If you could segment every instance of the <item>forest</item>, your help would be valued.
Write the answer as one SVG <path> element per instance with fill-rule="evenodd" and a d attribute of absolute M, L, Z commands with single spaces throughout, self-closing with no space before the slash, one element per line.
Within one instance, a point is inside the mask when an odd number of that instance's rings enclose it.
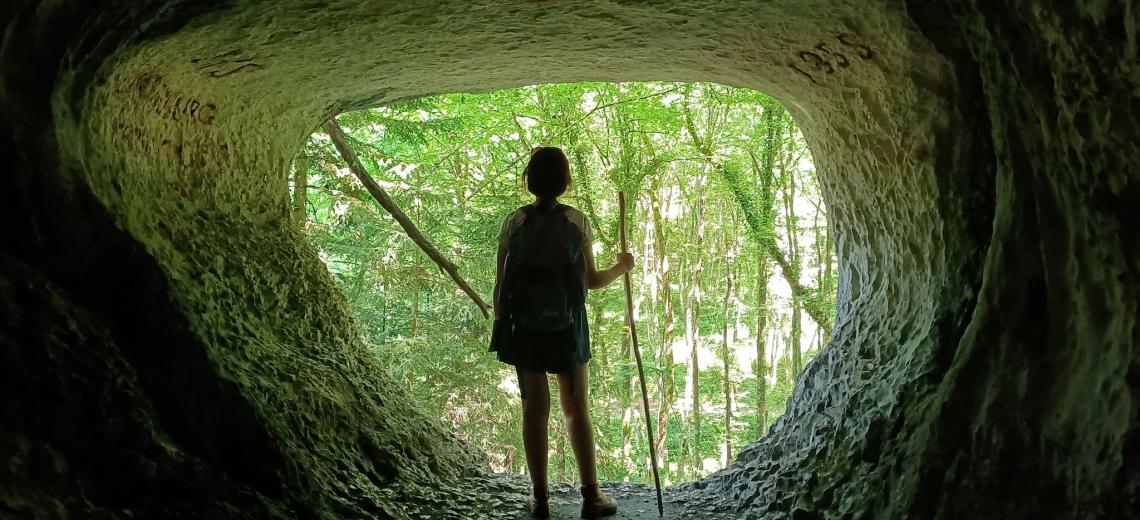
<path fill-rule="evenodd" d="M 630 250 L 638 257 L 633 276 L 634 311 L 655 430 L 655 444 L 664 483 L 677 484 L 722 469 L 743 445 L 760 437 L 780 417 L 798 374 L 828 340 L 835 320 L 836 261 L 834 240 L 809 150 L 787 109 L 761 92 L 705 83 L 579 83 L 543 85 L 476 94 L 448 94 L 339 115 L 335 120 L 365 173 L 486 303 L 490 301 L 495 272 L 496 234 L 506 214 L 530 201 L 519 176 L 532 148 L 539 145 L 560 146 L 572 161 L 572 189 L 560 200 L 583 211 L 591 221 L 599 265 L 609 265 L 618 251 L 618 191 L 628 198 Z M 353 171 L 325 129 L 312 134 L 289 170 L 293 214 L 341 289 L 364 342 L 429 415 L 438 416 L 461 437 L 484 451 L 495 471 L 526 472 L 521 446 L 521 406 L 514 371 L 487 352 L 491 322 L 376 200 L 373 191 Z M 590 364 L 591 407 L 599 453 L 599 478 L 608 481 L 650 481 L 649 451 L 620 282 L 588 296 L 593 358 Z M 551 419 L 551 477 L 568 483 L 577 477 L 561 420 Z"/>

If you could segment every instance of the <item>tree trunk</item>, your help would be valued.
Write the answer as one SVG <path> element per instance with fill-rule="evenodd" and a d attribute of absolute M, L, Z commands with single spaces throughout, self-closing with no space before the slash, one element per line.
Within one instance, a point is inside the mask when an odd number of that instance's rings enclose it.
<path fill-rule="evenodd" d="M 769 369 L 766 375 L 769 388 L 775 388 L 781 378 L 780 377 L 781 364 L 785 356 L 786 352 L 782 345 L 785 338 L 782 333 L 783 321 L 782 316 L 778 313 L 770 313 L 769 318 L 769 331 L 767 335 L 770 340 L 767 357 Z"/>
<path fill-rule="evenodd" d="M 670 414 L 674 399 L 673 364 L 672 346 L 675 324 L 674 308 L 672 300 L 670 260 L 666 248 L 666 235 L 661 215 L 663 210 L 668 213 L 671 197 L 664 197 L 664 207 L 662 209 L 661 197 L 656 195 L 652 216 L 654 224 L 656 261 L 657 266 L 658 284 L 663 305 L 664 316 L 662 326 L 661 339 L 657 358 L 661 368 L 659 372 L 659 383 L 660 401 L 658 411 L 658 429 L 655 441 L 657 452 L 662 461 L 662 473 L 667 476 L 669 456 L 666 443 Z"/>
<path fill-rule="evenodd" d="M 415 266 L 413 270 L 414 282 L 414 295 L 411 312 L 411 336 L 414 338 L 419 336 L 419 318 L 421 303 L 421 298 L 424 273 L 422 272 L 421 263 L 422 261 L 420 255 L 415 254 Z"/>
<path fill-rule="evenodd" d="M 622 455 L 627 474 L 633 470 L 632 459 L 633 399 L 632 399 L 634 379 L 628 364 L 623 362 L 621 372 L 622 389 L 621 387 L 622 421 L 621 427 L 622 433 Z M 623 334 L 622 347 L 622 360 L 628 360 L 632 358 L 632 349 L 628 334 Z"/>
<path fill-rule="evenodd" d="M 566 476 L 567 458 L 566 448 L 567 440 L 567 433 L 564 421 L 556 421 L 559 425 L 554 431 L 557 464 L 556 479 L 559 482 L 567 482 Z"/>
<path fill-rule="evenodd" d="M 798 281 L 800 276 L 800 264 L 802 255 L 799 250 L 798 229 L 797 216 L 795 210 L 795 201 L 797 190 L 797 179 L 794 166 L 789 164 L 791 152 L 785 149 L 779 162 L 779 174 L 783 184 L 782 189 L 783 193 L 785 234 L 788 247 L 788 258 L 792 278 Z M 791 336 L 788 343 L 792 356 L 792 382 L 796 380 L 803 369 L 801 347 L 801 309 L 804 303 L 802 296 L 793 292 L 791 300 Z"/>
<path fill-rule="evenodd" d="M 594 354 L 591 364 L 591 381 L 601 383 L 613 380 L 614 365 L 612 353 L 605 346 L 605 335 L 602 331 L 604 305 L 598 304 L 588 306 L 588 310 L 591 311 L 590 326 L 591 350 Z M 597 456 L 597 462 L 599 469 L 613 464 L 616 457 L 610 450 L 599 450 Z M 615 410 L 614 400 L 606 399 L 595 402 L 602 409 L 601 417 L 612 417 Z"/>
<path fill-rule="evenodd" d="M 766 433 L 768 419 L 767 396 L 768 368 L 767 361 L 766 344 L 768 312 L 768 295 L 767 284 L 769 276 L 768 259 L 760 252 L 757 264 L 756 287 L 756 330 L 755 334 L 756 356 L 755 367 L 753 371 L 757 387 L 756 401 L 757 425 L 756 437 L 760 438 Z"/>
<path fill-rule="evenodd" d="M 725 275 L 726 283 L 723 308 L 722 356 L 723 360 L 723 390 L 725 402 L 724 420 L 725 418 L 724 445 L 721 459 L 722 467 L 726 467 L 730 458 L 731 448 L 731 423 L 732 419 L 731 376 L 731 360 L 730 337 L 733 333 L 730 326 L 730 306 L 733 287 L 733 281 L 729 247 L 729 235 L 725 232 Z"/>
<path fill-rule="evenodd" d="M 308 174 L 311 161 L 307 156 L 300 154 L 295 162 L 294 179 L 293 210 L 293 217 L 295 221 L 303 225 L 307 219 L 307 202 Z"/>
<path fill-rule="evenodd" d="M 691 350 L 693 332 L 692 307 L 692 282 L 691 265 L 687 259 L 685 268 L 682 272 L 681 296 L 684 315 L 684 344 Z M 682 431 L 681 451 L 678 457 L 678 473 L 679 479 L 683 480 L 687 478 L 689 473 L 687 468 L 691 452 L 690 433 L 691 423 L 689 419 L 689 409 L 684 406 L 680 406 Z M 691 380 L 686 372 L 684 380 L 684 403 L 691 403 L 692 395 Z M 686 370 L 691 369 L 691 359 L 686 365 Z"/>
<path fill-rule="evenodd" d="M 594 355 L 593 366 L 593 371 L 600 381 L 606 381 L 611 379 L 612 364 L 609 351 L 604 346 L 603 341 L 604 335 L 601 329 L 603 318 L 604 305 L 598 304 L 589 306 L 594 315 L 590 319 L 590 327 L 592 331 L 590 335 L 591 343 L 591 351 Z"/>
<path fill-rule="evenodd" d="M 820 210 L 823 214 L 823 226 L 817 226 L 816 240 L 819 253 L 820 264 L 819 275 L 819 292 L 828 298 L 834 303 L 835 295 L 835 288 L 832 282 L 833 255 L 834 245 L 832 241 L 830 219 L 823 204 L 820 204 Z M 829 343 L 833 328 L 831 324 L 819 323 L 821 331 L 821 346 L 825 346 Z M 833 305 L 828 308 L 835 309 Z"/>
<path fill-rule="evenodd" d="M 812 256 L 814 257 L 816 270 L 816 299 L 826 296 L 827 282 L 823 276 L 824 254 L 824 234 L 821 230 L 820 219 L 825 217 L 821 211 L 821 206 L 817 205 L 816 210 L 813 214 L 812 228 L 813 232 L 812 249 Z M 816 348 L 817 340 L 822 340 L 823 325 L 817 323 L 817 331 L 813 338 L 812 343 L 807 351 L 811 352 Z M 806 177 L 814 182 L 814 178 L 810 176 Z"/>
<path fill-rule="evenodd" d="M 639 254 L 643 260 L 638 262 L 641 272 L 641 279 L 646 280 L 650 278 L 650 273 L 654 269 L 652 260 L 653 256 L 651 248 L 651 237 L 646 228 L 649 224 L 649 219 L 642 219 L 642 236 L 638 237 L 633 233 L 627 238 L 636 244 L 636 240 L 640 238 L 642 248 Z M 639 289 L 633 305 L 634 312 L 634 316 L 639 319 L 647 314 L 642 310 L 648 300 L 652 306 L 652 301 L 650 291 L 645 290 L 644 284 L 638 284 Z M 640 203 L 640 200 L 632 200 L 632 206 L 636 209 Z M 637 225 L 632 225 L 630 231 L 637 230 Z"/>
<path fill-rule="evenodd" d="M 690 343 L 690 375 L 693 433 L 693 458 L 694 466 L 700 471 L 702 467 L 701 418 L 701 402 L 699 382 L 700 371 L 699 356 L 701 310 L 703 286 L 702 288 L 703 257 L 699 256 L 693 274 L 692 292 L 690 305 L 692 310 L 692 335 Z M 703 185 L 698 190 L 697 208 L 695 216 L 697 233 L 695 247 L 698 252 L 703 251 L 705 234 L 703 184 L 707 174 L 707 167 L 704 174 L 697 181 Z"/>
<path fill-rule="evenodd" d="M 787 344 L 791 351 L 792 361 L 792 370 L 791 379 L 793 383 L 797 380 L 803 368 L 801 348 L 801 320 L 800 303 L 793 296 L 792 303 L 791 326 L 789 342 Z"/>

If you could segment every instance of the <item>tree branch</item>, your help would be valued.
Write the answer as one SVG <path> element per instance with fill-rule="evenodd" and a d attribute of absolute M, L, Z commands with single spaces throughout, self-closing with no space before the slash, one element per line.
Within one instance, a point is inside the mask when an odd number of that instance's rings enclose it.
<path fill-rule="evenodd" d="M 414 242 L 443 270 L 452 278 L 462 291 L 470 297 L 479 307 L 486 319 L 490 318 L 488 306 L 460 275 L 456 266 L 445 258 L 417 228 L 376 181 L 369 175 L 348 143 L 342 129 L 334 117 L 323 126 L 338 151 L 351 170 L 380 205 L 398 222 L 410 239 Z"/>

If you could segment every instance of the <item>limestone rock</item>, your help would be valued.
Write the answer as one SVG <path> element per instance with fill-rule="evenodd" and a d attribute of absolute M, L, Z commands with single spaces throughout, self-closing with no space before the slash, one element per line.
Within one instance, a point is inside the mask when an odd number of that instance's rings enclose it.
<path fill-rule="evenodd" d="M 1138 5 L 1132 0 L 1050 3 L 1010 0 L 705 2 L 696 0 L 585 2 L 360 1 L 10 0 L 0 10 L 5 30 L 0 55 L 0 141 L 6 154 L 0 241 L 0 383 L 2 388 L 0 516 L 97 516 L 479 518 L 494 499 L 485 486 L 463 485 L 486 470 L 479 456 L 416 407 L 365 352 L 329 275 L 288 217 L 286 168 L 305 135 L 334 113 L 435 93 L 484 90 L 553 81 L 707 80 L 760 89 L 787 103 L 812 147 L 838 239 L 841 274 L 838 321 L 832 342 L 808 368 L 777 427 L 718 474 L 676 490 L 686 501 L 750 518 L 1130 518 L 1140 517 L 1140 252 L 1135 202 L 1140 199 L 1140 62 L 1137 58 Z"/>

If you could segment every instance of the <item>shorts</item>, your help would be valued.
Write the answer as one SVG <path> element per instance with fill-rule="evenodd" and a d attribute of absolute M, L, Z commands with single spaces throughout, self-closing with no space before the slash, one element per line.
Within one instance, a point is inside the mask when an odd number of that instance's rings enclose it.
<path fill-rule="evenodd" d="M 527 370 L 551 373 L 564 373 L 585 362 L 591 357 L 588 342 L 580 341 L 572 327 L 559 331 L 538 333 L 516 330 L 509 333 L 510 341 L 501 343 L 496 350 L 499 361 Z"/>

